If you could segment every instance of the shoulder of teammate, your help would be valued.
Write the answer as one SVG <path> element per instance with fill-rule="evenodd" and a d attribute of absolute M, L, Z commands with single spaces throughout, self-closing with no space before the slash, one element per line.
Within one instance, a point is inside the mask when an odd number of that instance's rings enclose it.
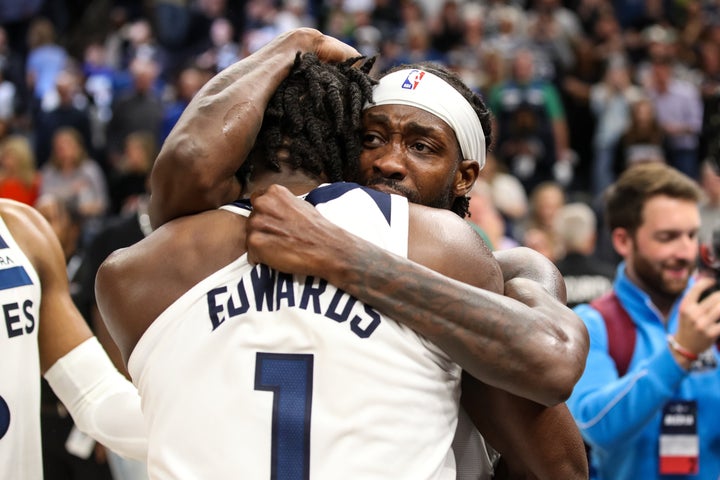
<path fill-rule="evenodd" d="M 244 230 L 245 218 L 223 210 L 212 210 L 203 213 L 179 218 L 165 224 L 136 244 L 113 252 L 100 266 L 95 281 L 95 289 L 98 307 L 114 339 L 126 359 L 137 341 L 151 323 L 169 306 L 198 282 L 244 253 Z"/>
<path fill-rule="evenodd" d="M 492 252 L 501 267 L 505 282 L 522 279 L 538 283 L 555 298 L 565 304 L 566 290 L 563 277 L 553 262 L 537 251 L 526 247 L 516 247 Z"/>
<path fill-rule="evenodd" d="M 448 210 L 426 207 L 410 203 L 409 216 L 409 225 L 410 229 L 408 251 L 408 255 L 410 259 L 447 276 L 471 285 L 497 292 L 502 292 L 502 273 L 489 248 L 482 238 L 467 222 Z"/>
<path fill-rule="evenodd" d="M 8 199 L 0 199 L 0 214 L 15 240 L 28 258 L 37 272 L 44 287 L 49 274 L 59 274 L 63 278 L 67 277 L 64 256 L 60 243 L 50 225 L 38 211 L 28 205 Z"/>
<path fill-rule="evenodd" d="M 0 214 L 16 242 L 31 262 L 39 278 L 42 298 L 40 303 L 38 339 L 41 370 L 43 372 L 60 358 L 91 336 L 91 331 L 73 303 L 69 290 L 65 258 L 60 243 L 50 225 L 38 211 L 26 205 L 9 200 L 0 200 Z"/>

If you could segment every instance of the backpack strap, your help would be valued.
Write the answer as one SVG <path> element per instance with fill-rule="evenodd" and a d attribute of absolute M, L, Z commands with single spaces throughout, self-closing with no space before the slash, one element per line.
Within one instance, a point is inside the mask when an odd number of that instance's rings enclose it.
<path fill-rule="evenodd" d="M 606 327 L 608 339 L 608 352 L 615 362 L 619 375 L 624 376 L 627 370 L 634 351 L 636 339 L 636 328 L 631 318 L 620 302 L 613 289 L 611 291 L 591 301 L 590 305 L 598 311 L 603 318 Z"/>

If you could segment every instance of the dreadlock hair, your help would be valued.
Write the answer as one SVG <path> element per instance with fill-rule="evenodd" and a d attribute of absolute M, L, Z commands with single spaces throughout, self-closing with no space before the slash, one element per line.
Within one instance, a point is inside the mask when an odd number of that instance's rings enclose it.
<path fill-rule="evenodd" d="M 252 174 L 253 166 L 279 171 L 281 162 L 293 169 L 301 169 L 318 176 L 324 174 L 329 182 L 341 181 L 358 168 L 361 149 L 362 116 L 363 106 L 372 96 L 372 87 L 376 82 L 368 74 L 374 63 L 375 58 L 356 57 L 336 64 L 321 62 L 314 53 L 297 53 L 291 73 L 282 82 L 270 100 L 265 112 L 262 125 L 250 156 L 253 160 L 245 163 L 237 175 L 242 182 Z M 360 67 L 352 67 L 358 60 L 365 60 Z"/>
<path fill-rule="evenodd" d="M 406 69 L 420 69 L 432 74 L 440 78 L 458 91 L 469 103 L 477 115 L 483 130 L 485 137 L 486 150 L 489 150 L 492 139 L 492 131 L 491 112 L 485 104 L 480 96 L 469 88 L 455 72 L 440 64 L 433 62 L 420 62 L 416 63 L 399 65 L 392 68 L 383 74 L 383 76 L 396 71 Z M 454 199 L 450 209 L 464 219 L 469 213 L 469 196 L 462 196 Z M 464 160 L 459 157 L 458 161 Z"/>

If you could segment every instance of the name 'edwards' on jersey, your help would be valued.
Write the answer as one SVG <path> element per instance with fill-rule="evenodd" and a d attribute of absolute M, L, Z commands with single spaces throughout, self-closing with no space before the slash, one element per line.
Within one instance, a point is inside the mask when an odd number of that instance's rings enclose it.
<path fill-rule="evenodd" d="M 372 334 L 381 322 L 381 315 L 370 306 L 358 302 L 356 298 L 339 289 L 328 289 L 328 282 L 323 279 L 318 279 L 312 276 L 302 277 L 295 283 L 292 275 L 276 271 L 260 263 L 237 283 L 214 288 L 206 293 L 209 318 L 214 331 L 226 321 L 231 321 L 251 310 L 259 312 L 273 312 L 285 307 L 306 310 L 339 323 L 347 322 L 351 331 L 360 338 L 367 338 Z"/>

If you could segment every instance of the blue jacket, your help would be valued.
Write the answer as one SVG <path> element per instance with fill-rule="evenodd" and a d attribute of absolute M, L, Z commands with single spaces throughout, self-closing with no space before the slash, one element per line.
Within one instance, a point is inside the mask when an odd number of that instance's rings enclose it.
<path fill-rule="evenodd" d="M 666 327 L 648 295 L 631 282 L 625 273 L 624 261 L 618 266 L 614 287 L 616 294 L 636 325 L 637 335 L 633 356 L 625 376 L 619 377 L 613 360 L 608 353 L 608 339 L 604 321 L 598 312 L 587 304 L 578 305 L 574 310 L 586 324 L 590 337 L 590 348 L 585 371 L 567 403 L 586 442 L 591 446 L 592 468 L 599 480 L 698 479 L 717 480 L 720 476 L 720 374 L 717 368 L 707 368 L 703 371 L 686 371 L 678 365 L 669 349 L 666 337 L 677 329 L 679 301 L 674 305 Z M 662 411 L 666 402 L 673 399 L 696 400 L 698 412 L 697 425 L 700 446 L 699 476 L 659 476 L 658 471 L 658 448 Z M 720 359 L 717 348 L 713 347 L 710 361 Z"/>

